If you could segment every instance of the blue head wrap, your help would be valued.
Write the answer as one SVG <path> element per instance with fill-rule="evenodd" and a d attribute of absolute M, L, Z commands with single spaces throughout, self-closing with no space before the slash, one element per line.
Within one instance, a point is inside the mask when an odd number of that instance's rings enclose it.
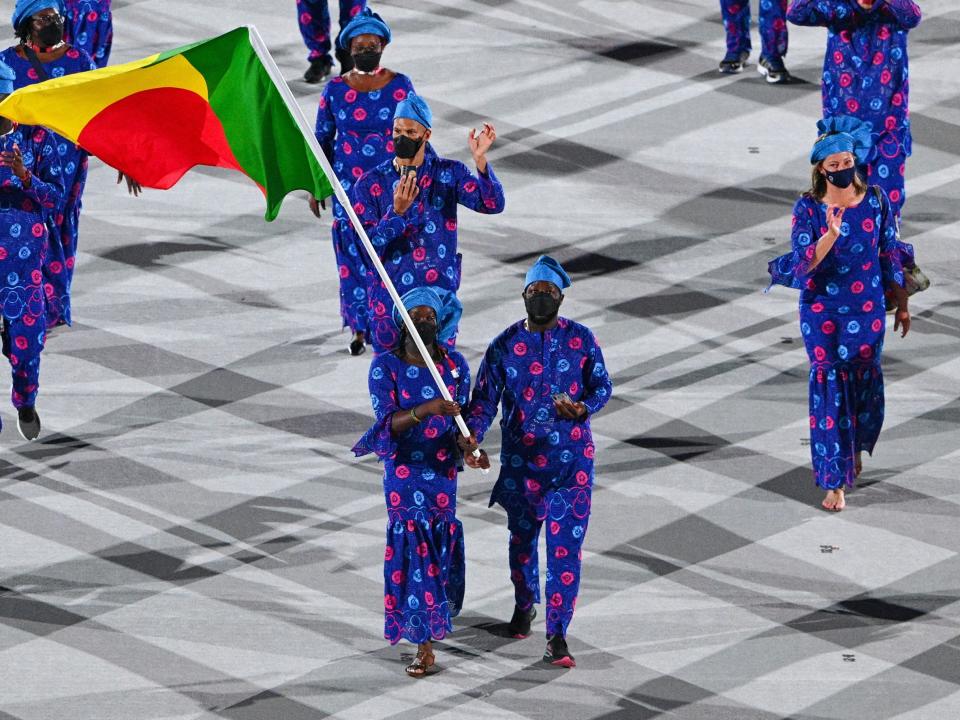
<path fill-rule="evenodd" d="M 394 119 L 405 118 L 413 120 L 419 123 L 428 129 L 432 129 L 432 113 L 426 102 L 418 95 L 410 92 L 405 99 L 398 104 L 394 115 Z"/>
<path fill-rule="evenodd" d="M 22 21 L 45 9 L 54 9 L 63 16 L 65 13 L 65 6 L 63 0 L 16 0 L 15 7 L 12 16 L 12 24 L 15 30 L 18 29 Z"/>
<path fill-rule="evenodd" d="M 568 275 L 558 261 L 547 255 L 541 255 L 538 259 L 528 271 L 525 280 L 525 288 L 531 284 L 538 281 L 548 281 L 555 285 L 558 289 L 563 290 L 571 285 L 571 281 Z"/>
<path fill-rule="evenodd" d="M 401 297 L 404 306 L 408 311 L 415 307 L 426 306 L 434 310 L 437 320 L 437 338 L 439 342 L 444 343 L 453 336 L 462 315 L 462 305 L 454 293 L 435 287 L 426 286 L 412 289 Z M 393 319 L 398 328 L 404 326 L 399 312 L 395 306 L 393 314 Z"/>
<path fill-rule="evenodd" d="M 355 16 L 341 31 L 337 40 L 337 46 L 349 51 L 350 42 L 354 37 L 364 34 L 371 34 L 376 35 L 384 39 L 385 44 L 390 43 L 392 35 L 389 27 L 378 14 L 367 8 Z"/>
<path fill-rule="evenodd" d="M 816 164 L 832 154 L 840 152 L 850 152 L 854 154 L 857 165 L 865 165 L 871 160 L 874 154 L 874 146 L 870 124 L 853 117 L 845 115 L 838 115 L 818 121 L 817 125 L 819 136 L 811 151 L 810 160 L 811 164 Z"/>
<path fill-rule="evenodd" d="M 0 60 L 0 94 L 9 94 L 13 92 L 14 88 L 14 81 L 16 77 L 15 72 L 7 64 Z"/>

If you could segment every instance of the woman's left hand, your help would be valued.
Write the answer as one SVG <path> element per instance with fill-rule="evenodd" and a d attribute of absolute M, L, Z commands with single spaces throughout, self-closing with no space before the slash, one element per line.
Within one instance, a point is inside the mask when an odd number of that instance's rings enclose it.
<path fill-rule="evenodd" d="M 587 413 L 586 406 L 581 402 L 574 402 L 566 398 L 554 399 L 555 410 L 562 418 L 575 421 Z"/>
<path fill-rule="evenodd" d="M 905 305 L 900 305 L 896 310 L 895 315 L 894 332 L 901 331 L 901 338 L 905 337 L 909 332 L 911 325 L 911 316 L 909 310 Z"/>
<path fill-rule="evenodd" d="M 138 197 L 143 190 L 142 186 L 129 175 L 125 175 L 122 171 L 118 170 L 118 174 L 116 183 L 119 184 L 124 181 L 126 182 L 128 194 Z"/>
<path fill-rule="evenodd" d="M 465 455 L 473 453 L 480 446 L 474 433 L 469 436 L 469 438 L 458 432 L 457 437 L 457 443 L 459 448 L 463 451 Z"/>
<path fill-rule="evenodd" d="M 480 450 L 480 458 L 476 457 L 471 453 L 465 454 L 464 460 L 468 467 L 475 469 L 481 469 L 486 470 L 490 468 L 490 460 L 485 450 Z"/>

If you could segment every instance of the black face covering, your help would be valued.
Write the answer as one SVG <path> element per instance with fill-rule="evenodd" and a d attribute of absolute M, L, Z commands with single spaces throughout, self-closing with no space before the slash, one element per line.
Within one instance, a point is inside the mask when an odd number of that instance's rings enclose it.
<path fill-rule="evenodd" d="M 842 189 L 847 187 L 853 182 L 856 171 L 856 167 L 851 167 L 846 169 L 831 172 L 827 170 L 826 178 L 830 183 L 837 187 Z"/>
<path fill-rule="evenodd" d="M 425 136 L 417 140 L 412 139 L 406 136 L 394 137 L 394 151 L 397 158 L 406 160 L 414 158 L 420 149 L 424 141 Z"/>
<path fill-rule="evenodd" d="M 13 122 L 7 118 L 3 117 L 0 117 L 0 135 L 5 135 L 13 129 Z"/>
<path fill-rule="evenodd" d="M 368 50 L 352 54 L 352 58 L 356 69 L 362 72 L 371 73 L 379 66 L 382 53 Z"/>
<path fill-rule="evenodd" d="M 42 27 L 37 33 L 38 42 L 41 47 L 52 47 L 60 43 L 63 39 L 63 35 L 64 29 L 62 23 L 58 22 L 53 22 Z"/>
<path fill-rule="evenodd" d="M 530 297 L 524 297 L 524 303 L 529 318 L 538 325 L 545 325 L 552 321 L 559 311 L 561 300 L 553 297 L 552 295 L 544 293 L 540 293 Z"/>
<path fill-rule="evenodd" d="M 435 343 L 437 334 L 437 326 L 435 322 L 431 321 L 422 321 L 415 323 L 416 330 L 425 344 L 429 347 Z"/>

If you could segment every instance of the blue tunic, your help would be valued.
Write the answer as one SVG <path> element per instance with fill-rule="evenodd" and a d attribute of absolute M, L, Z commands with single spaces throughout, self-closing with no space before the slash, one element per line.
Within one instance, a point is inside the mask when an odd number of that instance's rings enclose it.
<path fill-rule="evenodd" d="M 912 254 L 912 248 L 898 241 L 892 207 L 885 194 L 872 185 L 858 205 L 845 210 L 840 236 L 828 254 L 812 272 L 807 270 L 819 238 L 827 232 L 826 206 L 807 194 L 798 199 L 793 211 L 792 252 L 773 260 L 769 266 L 772 282 L 800 289 L 800 327 L 811 365 L 809 376 L 809 401 L 812 461 L 816 483 L 827 490 L 855 484 L 855 455 L 863 450 L 871 454 L 881 431 L 884 415 L 884 391 L 881 361 L 885 328 L 884 288 L 903 284 L 902 256 Z"/>
<path fill-rule="evenodd" d="M 457 213 L 459 204 L 480 213 L 491 214 L 502 212 L 505 205 L 503 189 L 489 161 L 485 172 L 475 176 L 462 162 L 439 157 L 428 143 L 423 164 L 418 170 L 419 195 L 403 215 L 395 214 L 392 194 L 401 177 L 390 159 L 364 174 L 353 188 L 351 197 L 356 212 L 400 295 L 414 287 L 435 286 L 455 293 L 459 289 L 461 278 L 461 257 L 458 252 Z M 379 277 L 372 268 L 368 268 L 368 333 L 375 352 L 382 352 L 396 346 L 399 332 L 392 319 L 393 303 Z M 449 345 L 455 345 L 455 333 Z"/>
<path fill-rule="evenodd" d="M 870 10 L 863 9 L 855 0 L 794 0 L 788 11 L 788 20 L 798 25 L 827 26 L 828 36 L 821 87 L 824 118 L 844 113 L 871 123 L 877 157 L 867 168 L 867 182 L 884 187 L 898 218 L 904 201 L 904 164 L 912 149 L 909 115 L 909 76 L 907 46 L 908 31 L 920 24 L 921 11 L 913 0 L 877 0 Z"/>
<path fill-rule="evenodd" d="M 62 164 L 63 178 L 66 193 L 59 213 L 52 217 L 50 243 L 44 270 L 47 298 L 47 322 L 49 327 L 72 322 L 70 291 L 76 258 L 79 222 L 82 205 L 82 194 L 86 183 L 88 167 L 88 154 L 73 143 L 54 134 L 58 155 Z M 93 61 L 85 51 L 71 47 L 60 59 L 43 64 L 49 78 L 56 78 L 75 73 L 95 69 Z M 18 54 L 14 46 L 0 53 L 0 58 L 16 72 L 15 88 L 24 87 L 42 81 L 27 59 Z"/>
<path fill-rule="evenodd" d="M 45 129 L 21 125 L 0 138 L 0 151 L 12 151 L 15 145 L 21 150 L 24 165 L 32 174 L 30 188 L 25 190 L 21 180 L 7 166 L 0 166 L 0 307 L 6 323 L 10 354 L 9 359 L 13 375 L 12 401 L 15 407 L 34 406 L 39 386 L 40 354 L 44 345 L 46 326 L 46 302 L 42 270 L 49 243 L 49 232 L 45 221 L 47 214 L 55 212 L 62 202 L 64 190 L 61 167 L 55 135 Z"/>
<path fill-rule="evenodd" d="M 355 182 L 367 171 L 393 157 L 393 117 L 397 104 L 415 90 L 408 76 L 398 74 L 382 89 L 366 92 L 355 91 L 341 76 L 327 82 L 320 99 L 316 125 L 316 136 L 345 191 L 349 192 Z M 334 249 L 338 264 L 341 312 L 344 326 L 356 331 L 367 331 L 367 266 L 366 256 L 339 201 L 334 196 L 332 200 L 334 220 L 332 228 Z"/>
<path fill-rule="evenodd" d="M 491 496 L 490 505 L 496 502 L 506 510 L 510 533 L 509 558 L 517 605 L 525 610 L 540 600 L 538 542 L 541 524 L 548 522 L 546 591 L 549 605 L 546 621 L 548 634 L 564 634 L 573 616 L 580 582 L 580 556 L 589 518 L 594 470 L 594 447 L 589 418 L 607 403 L 613 390 L 598 343 L 589 328 L 560 316 L 556 327 L 543 333 L 527 331 L 523 320 L 510 326 L 489 345 L 479 370 L 466 424 L 481 440 L 501 409 L 502 450 L 500 475 Z M 569 421 L 557 415 L 552 395 L 564 392 L 587 407 L 587 417 Z"/>
<path fill-rule="evenodd" d="M 369 374 L 369 386 L 376 422 L 352 450 L 359 456 L 373 452 L 384 462 L 383 484 L 388 514 L 384 570 L 385 586 L 385 636 L 393 645 L 403 639 L 416 643 L 439 640 L 453 629 L 452 618 L 459 613 L 463 600 L 465 576 L 463 528 L 456 516 L 458 457 L 456 425 L 451 417 L 431 416 L 398 437 L 391 432 L 392 416 L 440 395 L 427 369 L 406 363 L 393 353 L 382 353 L 373 359 Z M 453 350 L 436 366 L 455 401 L 465 406 L 469 397 L 470 375 L 466 360 Z"/>

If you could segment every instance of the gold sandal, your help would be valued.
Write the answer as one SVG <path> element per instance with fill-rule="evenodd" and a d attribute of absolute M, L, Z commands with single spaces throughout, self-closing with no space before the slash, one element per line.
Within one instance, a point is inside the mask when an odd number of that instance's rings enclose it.
<path fill-rule="evenodd" d="M 413 661 L 404 669 L 409 676 L 416 678 L 424 677 L 427 673 L 427 670 L 435 665 L 435 656 L 432 650 L 419 649 Z"/>

